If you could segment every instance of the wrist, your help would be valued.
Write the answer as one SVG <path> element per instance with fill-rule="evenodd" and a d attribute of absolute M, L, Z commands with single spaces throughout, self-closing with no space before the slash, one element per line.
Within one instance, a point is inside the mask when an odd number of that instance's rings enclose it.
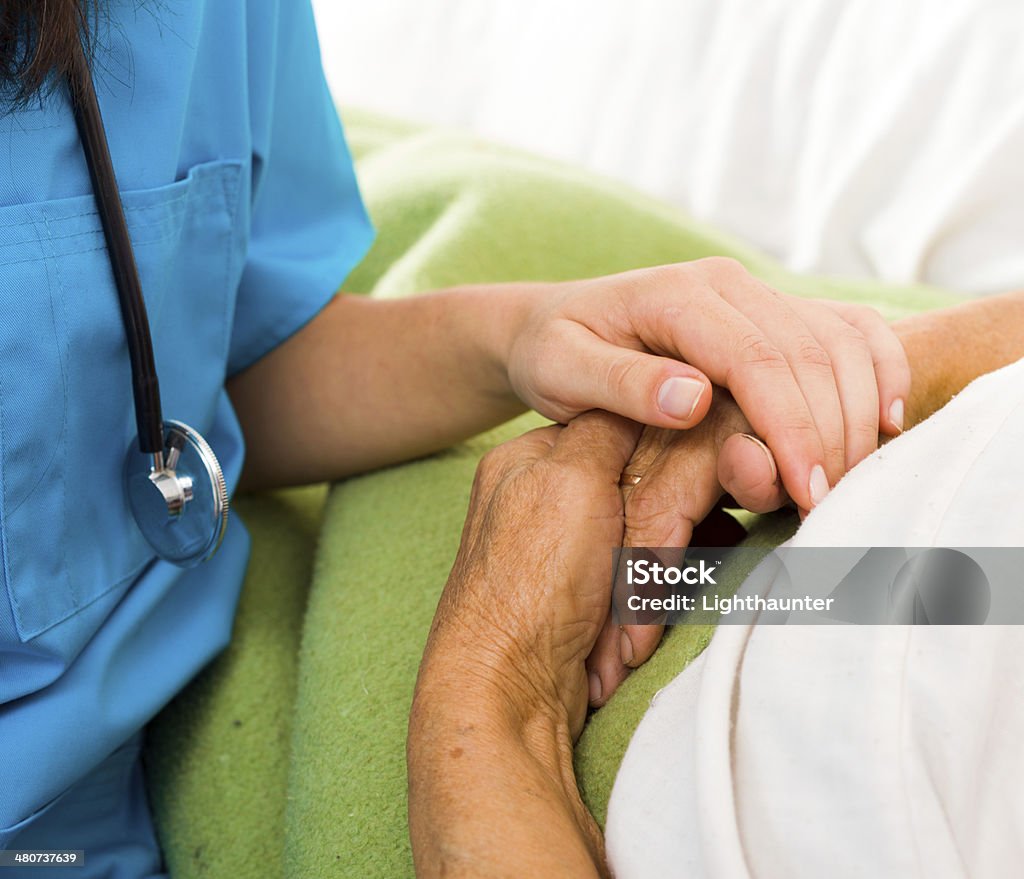
<path fill-rule="evenodd" d="M 906 403 L 905 429 L 909 429 L 924 420 L 941 407 L 955 394 L 957 389 L 951 379 L 948 356 L 944 353 L 948 344 L 946 323 L 941 319 L 941 312 L 931 312 L 912 316 L 893 324 L 893 329 L 902 344 L 910 365 L 912 374 L 911 391 Z"/>
<path fill-rule="evenodd" d="M 448 619 L 433 629 L 423 658 L 414 698 L 419 715 L 452 730 L 453 723 L 464 728 L 468 722 L 480 729 L 484 735 L 517 741 L 537 765 L 566 795 L 577 796 L 573 766 L 573 744 L 585 718 L 587 683 L 582 661 L 577 670 L 579 697 L 579 712 L 568 707 L 558 682 L 561 672 L 553 658 L 543 655 L 538 644 L 523 645 L 505 630 L 489 622 L 464 627 L 458 619 Z"/>
<path fill-rule="evenodd" d="M 561 775 L 565 764 L 571 768 L 573 742 L 569 712 L 555 683 L 555 670 L 535 650 L 521 644 L 507 632 L 482 619 L 478 625 L 464 626 L 457 620 L 450 619 L 435 628 L 428 642 L 417 683 L 415 699 L 437 710 L 461 716 L 473 715 L 484 727 L 521 740 L 551 774 Z"/>
<path fill-rule="evenodd" d="M 464 668 L 460 673 L 425 678 L 422 673 L 415 692 L 409 726 L 410 742 L 429 742 L 432 753 L 441 759 L 458 753 L 460 757 L 469 752 L 492 753 L 517 751 L 521 768 L 543 778 L 548 786 L 567 797 L 576 795 L 572 758 L 573 754 L 572 737 L 564 713 L 545 704 L 521 698 L 523 690 L 518 682 L 508 681 L 483 684 L 480 676 Z M 431 756 L 420 754 L 421 759 L 431 760 Z"/>
<path fill-rule="evenodd" d="M 457 292 L 471 301 L 471 306 L 464 311 L 471 316 L 467 329 L 476 336 L 480 359 L 487 377 L 486 386 L 491 396 L 520 403 L 510 378 L 510 367 L 516 342 L 521 336 L 543 301 L 549 297 L 551 285 L 539 283 L 531 284 L 509 284 L 483 287 L 463 288 Z"/>
<path fill-rule="evenodd" d="M 514 860 L 516 875 L 597 876 L 604 862 L 601 832 L 579 796 L 573 769 L 572 736 L 565 710 L 511 664 L 495 661 L 490 649 L 482 658 L 457 640 L 435 638 L 431 638 L 417 684 L 409 726 L 410 821 L 418 869 L 422 863 L 425 875 L 509 875 Z M 495 826 L 502 828 L 500 841 L 489 838 Z M 496 856 L 499 849 L 516 851 L 516 857 Z"/>
<path fill-rule="evenodd" d="M 1024 341 L 1019 330 L 1024 324 L 1024 290 L 970 301 L 956 306 L 907 318 L 893 325 L 907 354 L 913 375 L 908 426 L 921 421 L 943 406 L 973 380 L 1024 357 Z"/>

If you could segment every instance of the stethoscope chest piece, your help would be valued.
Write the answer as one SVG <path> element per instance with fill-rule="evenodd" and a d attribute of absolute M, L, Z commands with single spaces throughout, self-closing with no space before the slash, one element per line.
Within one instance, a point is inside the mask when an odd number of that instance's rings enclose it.
<path fill-rule="evenodd" d="M 191 567 L 213 556 L 225 535 L 228 513 L 228 496 L 223 472 L 210 446 L 199 433 L 181 422 L 163 420 L 158 378 L 145 301 L 96 93 L 83 47 L 76 43 L 67 85 L 104 235 L 126 335 L 138 436 L 127 453 L 123 471 L 126 496 L 139 530 L 158 556 L 181 567 Z"/>
<path fill-rule="evenodd" d="M 159 454 L 148 456 L 140 453 L 136 442 L 127 451 L 124 467 L 124 480 L 128 503 L 141 533 L 160 557 L 182 567 L 192 567 L 211 557 L 217 550 L 225 533 L 229 508 L 226 484 L 220 465 L 210 446 L 199 433 L 180 421 L 164 421 L 164 450 Z"/>

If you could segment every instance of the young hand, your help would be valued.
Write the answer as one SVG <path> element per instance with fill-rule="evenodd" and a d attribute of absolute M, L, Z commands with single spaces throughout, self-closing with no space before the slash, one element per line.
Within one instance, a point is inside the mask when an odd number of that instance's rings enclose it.
<path fill-rule="evenodd" d="M 506 361 L 510 385 L 525 403 L 562 424 L 585 410 L 601 408 L 659 428 L 691 428 L 700 422 L 711 406 L 712 382 L 729 390 L 754 429 L 774 452 L 783 485 L 800 508 L 810 510 L 848 469 L 876 449 L 878 434 L 897 435 L 902 428 L 903 411 L 910 388 L 910 371 L 901 344 L 879 314 L 864 306 L 799 299 L 771 290 L 732 259 L 710 258 L 605 277 L 542 288 L 508 346 Z"/>

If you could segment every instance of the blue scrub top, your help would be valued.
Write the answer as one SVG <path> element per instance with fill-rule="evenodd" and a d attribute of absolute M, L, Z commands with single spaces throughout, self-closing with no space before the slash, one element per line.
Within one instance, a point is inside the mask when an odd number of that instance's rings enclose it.
<path fill-rule="evenodd" d="M 124 498 L 121 469 L 135 430 L 127 347 L 106 250 L 69 104 L 62 88 L 41 104 L 0 116 L 0 665 L 0 849 L 127 740 L 227 644 L 250 547 L 246 530 L 235 515 L 216 558 L 188 572 L 156 559 L 137 530 Z M 193 425 L 206 436 L 221 460 L 230 488 L 237 483 L 244 452 L 241 432 L 224 389 L 225 378 L 254 362 L 299 329 L 328 301 L 373 238 L 338 119 L 325 84 L 309 0 L 199 0 L 169 4 L 113 0 L 99 31 L 94 76 L 148 307 L 165 415 Z"/>

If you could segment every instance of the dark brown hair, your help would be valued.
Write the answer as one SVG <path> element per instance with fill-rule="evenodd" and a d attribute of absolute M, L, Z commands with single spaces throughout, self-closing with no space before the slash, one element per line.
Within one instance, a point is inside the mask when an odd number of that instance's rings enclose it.
<path fill-rule="evenodd" d="M 21 105 L 39 92 L 57 83 L 68 72 L 75 40 L 88 41 L 90 18 L 95 15 L 95 4 L 90 0 L 0 0 L 0 92 L 4 104 Z"/>

